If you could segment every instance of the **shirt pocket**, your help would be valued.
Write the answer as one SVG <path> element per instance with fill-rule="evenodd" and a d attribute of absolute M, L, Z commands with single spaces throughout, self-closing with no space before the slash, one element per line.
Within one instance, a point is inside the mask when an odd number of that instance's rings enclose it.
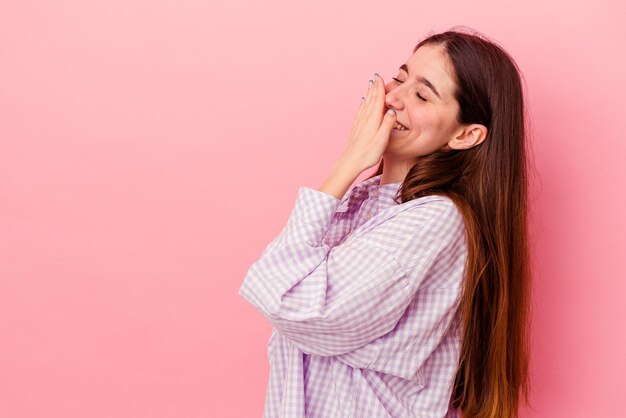
<path fill-rule="evenodd" d="M 412 379 L 407 379 L 397 376 L 389 374 L 381 374 L 388 385 L 393 388 L 400 398 L 406 400 L 408 405 L 412 406 L 418 393 L 426 386 L 425 380 L 422 369 L 419 369 Z"/>
<path fill-rule="evenodd" d="M 370 389 L 367 391 L 370 397 L 374 392 L 377 399 L 374 407 L 378 411 L 386 411 L 385 416 L 404 417 L 413 416 L 414 412 L 413 408 L 420 393 L 425 387 L 424 377 L 421 370 L 417 372 L 412 379 L 407 379 L 394 375 L 365 369 L 356 371 Z M 355 417 L 370 416 L 372 406 L 364 404 L 363 399 L 367 397 L 358 389 L 359 385 L 353 385 L 352 394 L 353 403 L 352 410 Z"/>

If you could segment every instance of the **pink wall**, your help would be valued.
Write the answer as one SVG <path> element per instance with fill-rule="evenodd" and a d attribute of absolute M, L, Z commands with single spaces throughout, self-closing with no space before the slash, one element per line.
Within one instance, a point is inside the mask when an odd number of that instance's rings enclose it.
<path fill-rule="evenodd" d="M 377 71 L 388 81 L 422 36 L 460 24 L 469 25 L 502 44 L 523 68 L 533 120 L 535 162 L 541 181 L 533 184 L 535 279 L 533 397 L 534 410 L 524 412 L 523 417 L 594 417 L 623 415 L 626 376 L 625 273 L 626 223 L 618 205 L 625 202 L 625 9 L 622 2 L 529 1 L 508 4 L 493 0 L 466 2 L 360 2 L 358 7 L 331 1 L 209 2 L 139 1 L 13 1 L 0 4 L 0 417 L 39 417 L 261 417 L 268 372 L 266 345 L 271 326 L 236 293 L 250 264 L 286 221 L 299 186 L 317 187 L 324 180 L 344 144 L 367 80 Z"/>

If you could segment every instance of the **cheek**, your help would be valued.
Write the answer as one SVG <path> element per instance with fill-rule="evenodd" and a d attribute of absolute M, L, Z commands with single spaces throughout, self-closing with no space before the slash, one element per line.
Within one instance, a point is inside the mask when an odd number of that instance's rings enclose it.
<path fill-rule="evenodd" d="M 435 112 L 422 109 L 419 109 L 410 114 L 410 116 L 412 127 L 415 131 L 422 132 L 436 133 L 446 126 L 444 119 L 440 115 Z"/>
<path fill-rule="evenodd" d="M 434 131 L 434 134 L 438 134 L 447 135 L 449 132 L 452 125 L 450 116 L 445 112 L 434 110 L 423 114 L 425 123 L 428 127 L 428 129 Z"/>

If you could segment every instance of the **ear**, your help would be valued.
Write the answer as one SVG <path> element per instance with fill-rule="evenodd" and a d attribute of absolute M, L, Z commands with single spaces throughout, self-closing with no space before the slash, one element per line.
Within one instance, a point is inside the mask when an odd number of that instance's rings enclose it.
<path fill-rule="evenodd" d="M 470 125 L 465 125 L 457 132 L 455 137 L 448 144 L 449 147 L 453 149 L 468 149 L 477 145 L 478 145 L 484 141 L 488 132 L 487 128 L 481 124 L 468 124 Z"/>

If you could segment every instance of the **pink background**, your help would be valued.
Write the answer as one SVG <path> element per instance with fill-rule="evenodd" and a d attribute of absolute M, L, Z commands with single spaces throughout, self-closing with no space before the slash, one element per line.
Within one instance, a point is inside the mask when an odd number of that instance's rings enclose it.
<path fill-rule="evenodd" d="M 299 186 L 319 187 L 342 150 L 368 79 L 377 71 L 388 82 L 422 36 L 458 25 L 470 25 L 504 46 L 523 69 L 531 115 L 536 172 L 532 193 L 535 270 L 532 380 L 534 410 L 525 411 L 523 417 L 595 417 L 623 415 L 625 405 L 626 345 L 625 271 L 626 225 L 619 205 L 625 203 L 626 108 L 624 75 L 626 68 L 625 8 L 622 1 L 588 1 L 360 2 L 358 7 L 333 1 L 304 2 L 108 1 L 4 1 L 0 7 L 0 417 L 261 417 L 268 372 L 266 345 L 272 327 L 236 293 L 248 268 L 287 220 Z"/>

